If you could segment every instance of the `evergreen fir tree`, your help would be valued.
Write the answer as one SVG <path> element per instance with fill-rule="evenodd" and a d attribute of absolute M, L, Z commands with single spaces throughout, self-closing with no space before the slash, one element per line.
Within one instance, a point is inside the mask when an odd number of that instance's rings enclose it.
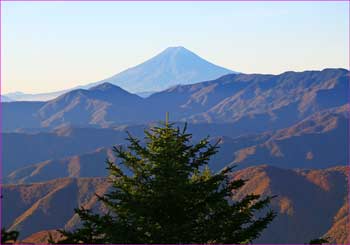
<path fill-rule="evenodd" d="M 65 238 L 59 243 L 232 243 L 248 243 L 257 238 L 260 234 L 275 217 L 275 213 L 271 209 L 266 210 L 272 197 L 261 198 L 257 195 L 248 195 L 238 201 L 232 201 L 234 191 L 245 185 L 245 180 L 231 180 L 232 167 L 228 167 L 218 173 L 212 173 L 208 167 L 208 161 L 218 150 L 217 144 L 211 145 L 206 137 L 195 145 L 191 145 L 191 134 L 186 133 L 186 126 L 182 131 L 168 123 L 159 127 L 155 127 L 145 131 L 145 145 L 129 134 L 128 140 L 130 144 L 126 149 L 120 146 L 113 148 L 120 163 L 116 164 L 107 160 L 112 187 L 109 193 L 99 197 L 109 211 L 105 214 L 97 214 L 83 208 L 75 210 L 82 221 L 82 226 L 74 231 L 61 231 Z M 131 173 L 127 175 L 122 169 L 127 168 Z"/>
<path fill-rule="evenodd" d="M 4 228 L 2 228 L 1 231 L 1 244 L 11 244 L 16 242 L 18 238 L 19 234 L 17 231 L 8 231 Z"/>
<path fill-rule="evenodd" d="M 321 238 L 323 237 L 315 239 L 314 239 L 310 241 L 309 240 L 309 244 L 329 244 L 330 242 L 328 241 L 329 237 Z"/>

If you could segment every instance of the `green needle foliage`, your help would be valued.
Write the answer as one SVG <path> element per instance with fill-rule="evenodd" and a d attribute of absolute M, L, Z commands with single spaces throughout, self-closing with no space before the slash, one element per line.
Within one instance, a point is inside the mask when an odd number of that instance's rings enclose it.
<path fill-rule="evenodd" d="M 320 238 L 314 239 L 310 241 L 309 240 L 309 244 L 327 244 L 331 243 L 327 240 L 330 238 L 326 237 L 328 238 Z"/>
<path fill-rule="evenodd" d="M 109 212 L 103 215 L 93 213 L 89 210 L 82 208 L 76 210 L 82 221 L 82 226 L 74 231 L 59 231 L 66 237 L 59 243 L 190 243 L 248 243 L 257 238 L 260 234 L 275 217 L 275 213 L 269 209 L 265 211 L 269 204 L 272 197 L 261 198 L 257 195 L 248 195 L 238 201 L 232 201 L 234 192 L 245 184 L 244 180 L 231 180 L 232 167 L 227 168 L 215 174 L 208 169 L 208 161 L 218 150 L 217 144 L 210 145 L 207 137 L 195 145 L 191 145 L 191 134 L 186 134 L 186 127 L 182 130 L 175 128 L 173 124 L 166 124 L 159 127 L 155 127 L 145 131 L 146 137 L 144 146 L 140 141 L 129 134 L 128 140 L 130 144 L 126 149 L 119 147 L 114 148 L 119 164 L 108 161 L 108 167 L 113 185 L 110 192 L 98 198 L 108 207 Z M 126 167 L 132 174 L 126 175 L 121 166 Z"/>
<path fill-rule="evenodd" d="M 2 228 L 1 231 L 1 244 L 6 244 L 15 243 L 17 241 L 19 234 L 17 231 L 6 231 L 5 228 Z"/>

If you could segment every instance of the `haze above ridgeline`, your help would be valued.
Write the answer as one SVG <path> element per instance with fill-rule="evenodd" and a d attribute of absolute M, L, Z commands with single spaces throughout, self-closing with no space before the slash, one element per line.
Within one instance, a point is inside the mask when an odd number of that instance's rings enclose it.
<path fill-rule="evenodd" d="M 140 64 L 125 70 L 109 78 L 82 86 L 77 87 L 70 89 L 48 93 L 32 94 L 26 94 L 20 92 L 5 94 L 9 99 L 16 101 L 47 101 L 72 90 L 80 88 L 87 89 L 106 82 L 119 86 L 127 91 L 139 94 L 142 96 L 147 96 L 153 92 L 155 92 L 163 90 L 179 84 L 191 84 L 197 82 L 215 79 L 227 74 L 237 73 L 214 64 L 202 58 L 184 47 L 169 47 L 157 55 Z"/>

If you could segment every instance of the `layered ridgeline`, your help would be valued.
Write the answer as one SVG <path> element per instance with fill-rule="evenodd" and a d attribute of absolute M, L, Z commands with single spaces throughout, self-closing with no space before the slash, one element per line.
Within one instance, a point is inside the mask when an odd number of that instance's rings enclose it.
<path fill-rule="evenodd" d="M 315 113 L 303 120 L 289 127 L 280 130 L 235 137 L 235 132 L 230 124 L 188 124 L 188 131 L 194 135 L 194 142 L 210 134 L 212 143 L 219 141 L 220 150 L 211 160 L 209 164 L 212 170 L 217 171 L 230 164 L 234 164 L 241 168 L 253 165 L 268 164 L 285 168 L 325 168 L 338 165 L 345 165 L 347 161 L 347 125 L 350 109 L 348 104 L 344 106 L 328 109 Z M 126 130 L 142 140 L 144 129 L 150 125 L 139 125 L 114 128 L 99 129 L 89 128 L 61 128 L 51 133 L 37 133 L 33 134 L 21 133 L 7 133 L 3 134 L 4 144 L 3 169 L 5 183 L 27 183 L 44 181 L 56 178 L 71 177 L 89 177 L 106 176 L 105 159 L 113 157 L 112 145 L 125 144 Z M 22 154 L 18 154 L 18 149 L 21 149 Z"/>
<path fill-rule="evenodd" d="M 279 75 L 237 74 L 227 75 L 215 80 L 188 85 L 177 86 L 152 95 L 147 98 L 142 98 L 109 83 L 102 84 L 87 90 L 81 89 L 72 91 L 47 102 L 13 102 L 3 103 L 3 127 L 6 132 L 20 128 L 53 128 L 68 125 L 86 127 L 108 127 L 120 124 L 144 123 L 163 119 L 166 111 L 170 112 L 172 121 L 185 121 L 195 123 L 231 123 L 242 132 L 248 132 L 253 133 L 286 127 L 303 119 L 312 114 L 321 110 L 343 105 L 348 102 L 348 71 L 344 69 L 326 69 L 321 71 L 287 72 Z"/>
<path fill-rule="evenodd" d="M 89 152 L 92 153 L 98 148 L 104 147 L 110 149 L 113 145 L 126 143 L 125 139 L 127 136 L 126 131 L 141 139 L 144 137 L 144 130 L 155 124 L 149 124 L 141 125 L 127 125 L 109 128 L 79 128 L 67 126 L 59 128 L 50 132 L 28 132 L 24 131 L 8 133 L 3 133 L 3 173 L 6 175 L 15 170 L 33 164 L 50 160 L 54 160 L 61 159 L 66 157 L 82 155 Z M 209 135 L 214 138 L 225 136 L 223 141 L 229 140 L 236 137 L 236 133 L 231 124 L 189 124 L 188 129 L 194 136 L 193 140 L 198 140 Z M 237 140 L 237 143 L 242 142 L 240 148 L 249 146 L 261 142 L 261 139 L 253 137 L 243 137 L 244 141 Z M 18 149 L 21 149 L 21 154 L 18 154 Z M 180 128 L 185 125 L 179 124 Z"/>
<path fill-rule="evenodd" d="M 106 82 L 119 86 L 126 90 L 144 95 L 163 90 L 178 84 L 189 84 L 202 81 L 214 79 L 227 74 L 236 73 L 228 69 L 215 65 L 183 47 L 169 47 L 157 55 L 146 61 L 134 67 L 132 67 L 109 78 L 83 86 L 76 87 L 79 89 L 87 89 Z M 19 92 L 6 94 L 8 98 L 14 101 L 47 101 L 74 89 L 65 90 L 47 93 L 35 94 L 27 94 Z"/>
<path fill-rule="evenodd" d="M 235 164 L 240 171 L 232 177 L 250 179 L 246 186 L 236 194 L 236 198 L 253 192 L 269 195 L 278 194 L 272 205 L 280 214 L 257 243 L 306 243 L 311 239 L 326 235 L 331 237 L 333 243 L 348 243 L 348 204 L 346 200 L 347 168 L 343 165 L 347 164 L 347 124 L 349 119 L 348 90 L 349 72 L 344 69 L 326 69 L 321 71 L 287 72 L 279 75 L 237 74 L 226 75 L 214 80 L 188 85 L 180 85 L 154 94 L 147 98 L 142 98 L 108 82 L 86 89 L 73 90 L 47 102 L 6 102 L 2 104 L 3 116 L 3 180 L 7 183 L 4 187 L 3 221 L 5 226 L 20 230 L 22 239 L 32 242 L 46 242 L 48 237 L 46 230 L 75 227 L 79 222 L 73 212 L 74 208 L 82 205 L 103 212 L 104 208 L 96 204 L 95 192 L 101 194 L 107 191 L 109 185 L 103 177 L 107 175 L 105 158 L 115 159 L 111 149 L 114 144 L 125 144 L 126 130 L 142 141 L 144 129 L 163 119 L 166 111 L 170 112 L 170 119 L 183 127 L 183 121 L 189 122 L 188 132 L 193 134 L 194 142 L 210 134 L 212 143 L 220 140 L 220 152 L 210 161 L 210 166 L 215 172 L 230 164 Z"/>
<path fill-rule="evenodd" d="M 249 179 L 246 185 L 239 190 L 235 195 L 237 199 L 251 193 L 266 195 L 276 194 L 279 196 L 273 200 L 272 206 L 279 214 L 276 219 L 263 233 L 262 237 L 254 242 L 261 243 L 305 243 L 312 239 L 326 234 L 331 237 L 331 243 L 349 243 L 348 234 L 349 228 L 345 218 L 349 215 L 346 206 L 348 169 L 344 167 L 337 167 L 321 170 L 289 170 L 263 165 L 240 170 L 234 174 L 233 178 Z M 48 238 L 47 230 L 54 230 L 60 228 L 70 229 L 76 226 L 79 222 L 73 211 L 74 207 L 81 206 L 91 208 L 96 211 L 103 212 L 104 208 L 96 202 L 95 192 L 101 195 L 108 190 L 109 184 L 104 178 L 67 178 L 32 184 L 3 185 L 3 224 L 7 227 L 20 230 L 21 239 L 28 242 L 45 243 Z M 50 222 L 43 222 L 43 220 L 50 220 Z"/>

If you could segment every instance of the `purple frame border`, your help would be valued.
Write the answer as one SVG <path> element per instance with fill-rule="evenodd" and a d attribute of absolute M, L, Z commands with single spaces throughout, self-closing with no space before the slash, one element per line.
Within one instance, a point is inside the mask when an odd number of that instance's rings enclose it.
<path fill-rule="evenodd" d="M 350 0 L 0 0 L 0 95 L 2 94 L 1 92 L 2 78 L 3 74 L 2 69 L 2 2 L 348 2 L 348 10 L 349 16 L 348 20 L 350 26 Z M 348 227 L 350 223 L 350 160 L 350 111 L 348 111 L 347 128 L 347 161 L 346 165 L 347 167 L 346 171 L 347 173 L 348 196 L 347 200 L 349 205 L 348 212 L 347 222 Z M 2 197 L 2 184 L 3 180 L 2 163 L 3 150 L 2 123 L 2 110 L 1 95 L 0 97 L 0 194 Z M 349 72 L 348 93 L 348 105 L 350 105 L 350 53 L 348 53 L 348 68 Z M 2 198 L 0 201 L 0 228 L 2 228 Z M 348 47 L 350 47 L 350 28 L 349 31 L 348 36 L 349 40 Z M 259 245 L 273 245 L 271 244 L 256 244 Z M 286 245 L 300 245 L 298 244 L 283 244 Z M 18 244 L 24 244 L 22 243 L 15 243 Z M 162 245 L 160 244 L 153 244 L 156 245 Z M 350 240 L 348 241 L 350 245 Z"/>
<path fill-rule="evenodd" d="M 0 2 L 350 2 L 350 0 L 0 0 Z"/>

